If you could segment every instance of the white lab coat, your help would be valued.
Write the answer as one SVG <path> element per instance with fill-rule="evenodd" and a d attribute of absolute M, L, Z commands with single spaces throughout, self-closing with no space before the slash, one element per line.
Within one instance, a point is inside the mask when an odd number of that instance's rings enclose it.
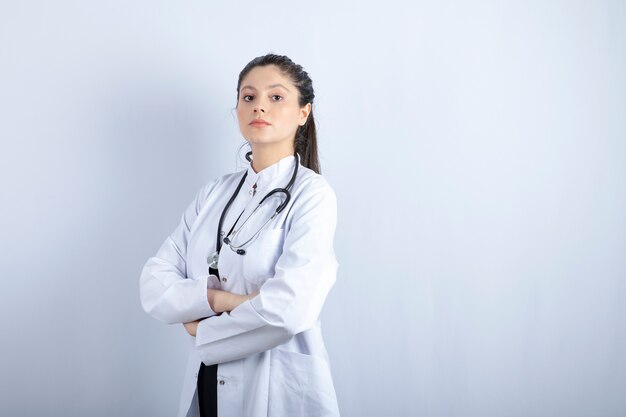
<path fill-rule="evenodd" d="M 333 241 L 336 222 L 336 199 L 334 191 L 322 176 L 299 164 L 298 176 L 291 190 L 291 200 L 284 210 L 267 226 L 242 257 L 224 243 L 219 258 L 219 271 L 222 279 L 208 273 L 207 255 L 214 251 L 219 217 L 245 171 L 225 175 L 203 186 L 183 214 L 179 225 L 144 266 L 140 279 L 141 303 L 146 312 L 166 324 L 181 323 L 207 317 L 198 325 L 196 338 L 189 336 L 189 354 L 180 401 L 178 416 L 198 416 L 197 377 L 201 360 L 206 365 L 218 364 L 218 413 L 219 417 L 338 416 L 339 412 L 327 353 L 322 336 L 319 316 L 326 297 L 335 281 L 338 264 L 334 255 Z M 288 156 L 257 173 L 249 165 L 245 182 L 225 218 L 223 230 L 228 232 L 239 214 L 245 209 L 237 228 L 267 192 L 278 187 L 285 187 L 291 178 L 295 157 Z M 259 295 L 243 303 L 229 313 L 215 314 L 207 303 L 206 287 L 247 295 L 259 289 Z M 280 202 L 272 197 L 270 204 L 264 204 L 243 228 L 235 244 L 244 241 L 266 221 Z M 257 182 L 257 192 L 253 197 L 252 186 Z"/>

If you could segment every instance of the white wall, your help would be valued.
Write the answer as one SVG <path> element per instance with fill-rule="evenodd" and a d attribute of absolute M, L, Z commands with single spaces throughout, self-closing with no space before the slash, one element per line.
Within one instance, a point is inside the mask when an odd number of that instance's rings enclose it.
<path fill-rule="evenodd" d="M 234 114 L 237 74 L 251 58 L 270 52 L 286 54 L 306 68 L 314 80 L 322 169 L 339 196 L 339 222 L 335 239 L 340 274 L 323 312 L 323 324 L 342 412 L 346 416 L 614 416 L 626 414 L 626 325 L 626 76 L 626 4 L 620 1 L 440 2 L 387 2 L 383 3 L 150 1 L 96 2 L 0 1 L 0 205 L 1 312 L 0 414 L 4 416 L 172 416 L 176 411 L 187 345 L 182 326 L 165 326 L 142 312 L 137 288 L 141 267 L 178 223 L 182 211 L 200 186 L 219 175 L 241 169 L 237 151 L 242 141 Z"/>

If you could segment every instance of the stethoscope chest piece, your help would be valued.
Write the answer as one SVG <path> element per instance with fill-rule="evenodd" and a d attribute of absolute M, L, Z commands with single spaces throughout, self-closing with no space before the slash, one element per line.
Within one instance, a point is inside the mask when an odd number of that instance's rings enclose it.
<path fill-rule="evenodd" d="M 219 252 L 217 251 L 216 251 L 212 253 L 207 257 L 207 263 L 210 268 L 214 269 L 218 269 Z"/>
<path fill-rule="evenodd" d="M 207 261 L 208 267 L 214 269 L 218 270 L 219 255 L 219 251 L 214 251 L 207 256 Z M 238 249 L 237 248 L 236 253 L 240 255 L 245 255 L 247 250 L 243 249 Z"/>

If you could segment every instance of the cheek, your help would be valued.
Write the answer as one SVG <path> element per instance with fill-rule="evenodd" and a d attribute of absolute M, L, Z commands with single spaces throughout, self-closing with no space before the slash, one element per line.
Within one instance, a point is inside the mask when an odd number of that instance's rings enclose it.
<path fill-rule="evenodd" d="M 280 116 L 282 121 L 283 120 L 284 121 L 286 125 L 290 126 L 293 124 L 297 124 L 298 120 L 298 111 L 297 109 L 289 108 L 282 108 L 281 111 Z"/>
<path fill-rule="evenodd" d="M 239 124 L 245 123 L 244 122 L 244 112 L 241 106 L 241 105 L 237 108 L 237 112 L 236 113 Z"/>

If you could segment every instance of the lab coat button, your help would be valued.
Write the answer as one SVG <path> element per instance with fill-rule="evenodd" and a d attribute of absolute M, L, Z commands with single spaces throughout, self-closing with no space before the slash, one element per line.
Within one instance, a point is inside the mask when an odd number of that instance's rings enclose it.
<path fill-rule="evenodd" d="M 223 380 L 219 380 L 219 384 L 222 385 L 226 384 L 225 383 L 225 381 Z"/>
<path fill-rule="evenodd" d="M 227 277 L 223 277 L 222 280 L 223 282 L 227 282 Z"/>
<path fill-rule="evenodd" d="M 198 376 L 198 372 L 195 373 L 195 377 L 197 380 Z"/>

